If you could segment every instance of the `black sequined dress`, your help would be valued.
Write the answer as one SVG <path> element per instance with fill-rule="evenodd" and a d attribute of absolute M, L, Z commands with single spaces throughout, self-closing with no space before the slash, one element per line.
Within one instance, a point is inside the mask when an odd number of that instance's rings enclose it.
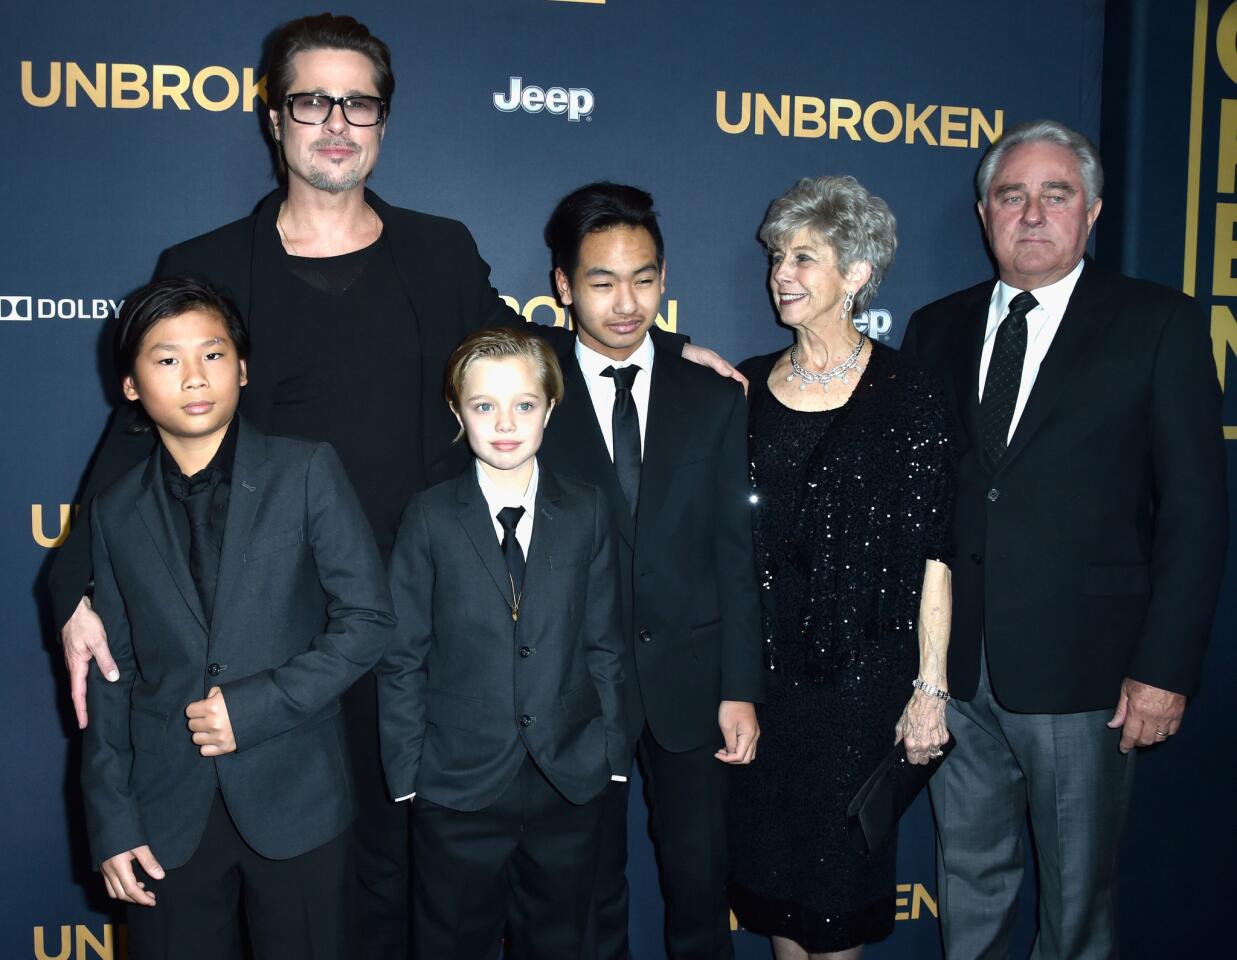
<path fill-rule="evenodd" d="M 741 367 L 751 382 L 749 436 L 755 507 L 755 538 L 764 605 L 764 635 L 769 681 L 767 703 L 757 708 L 762 734 L 755 763 L 735 770 L 731 792 L 732 904 L 742 926 L 756 933 L 792 939 L 811 952 L 835 951 L 882 939 L 893 932 L 896 842 L 889 842 L 865 859 L 848 844 L 845 812 L 851 798 L 890 747 L 918 669 L 917 616 L 925 559 L 950 560 L 949 519 L 953 486 L 948 426 L 942 396 L 930 379 L 891 349 L 874 342 L 870 362 L 845 407 L 820 413 L 797 412 L 781 404 L 768 389 L 768 376 L 779 354 L 751 359 Z"/>

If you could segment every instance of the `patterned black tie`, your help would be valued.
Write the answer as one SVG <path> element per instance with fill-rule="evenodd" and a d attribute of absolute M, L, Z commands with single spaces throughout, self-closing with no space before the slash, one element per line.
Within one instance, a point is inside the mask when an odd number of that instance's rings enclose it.
<path fill-rule="evenodd" d="M 523 587 L 523 578 L 525 570 L 525 556 L 516 535 L 516 528 L 525 511 L 522 507 L 504 507 L 498 511 L 497 518 L 504 531 L 502 549 L 513 587 L 513 603 L 516 603 Z"/>
<path fill-rule="evenodd" d="M 215 488 L 222 477 L 217 469 L 207 468 L 190 478 L 170 476 L 166 485 L 174 497 L 183 503 L 188 515 L 190 529 L 189 562 L 190 573 L 200 598 L 207 622 L 211 622 L 221 548 L 212 533 L 210 522 Z"/>
<path fill-rule="evenodd" d="M 1038 304 L 1033 295 L 1027 292 L 1020 292 L 1010 303 L 1008 313 L 997 330 L 979 410 L 981 437 L 985 454 L 994 467 L 999 466 L 1007 450 L 1007 441 L 1020 387 L 1027 343 L 1026 315 Z"/>
<path fill-rule="evenodd" d="M 613 452 L 613 462 L 620 485 L 634 517 L 638 501 L 641 467 L 641 446 L 639 414 L 631 388 L 641 367 L 633 364 L 621 368 L 607 367 L 601 375 L 613 378 L 615 386 L 615 396 L 612 414 Z"/>

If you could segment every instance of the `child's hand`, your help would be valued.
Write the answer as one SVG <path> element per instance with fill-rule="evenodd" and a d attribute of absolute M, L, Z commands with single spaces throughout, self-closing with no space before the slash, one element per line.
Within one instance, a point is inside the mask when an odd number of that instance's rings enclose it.
<path fill-rule="evenodd" d="M 131 862 L 136 859 L 148 875 L 155 879 L 163 879 L 164 871 L 147 845 L 142 845 L 131 850 L 123 852 L 104 861 L 100 867 L 108 894 L 112 898 L 144 906 L 154 906 L 156 902 L 155 893 L 145 890 L 145 884 L 136 878 Z"/>
<path fill-rule="evenodd" d="M 188 719 L 188 728 L 193 734 L 192 741 L 200 747 L 200 754 L 205 757 L 213 757 L 233 752 L 237 749 L 225 701 L 221 689 L 217 686 L 211 688 L 206 699 L 190 703 L 185 712 Z"/>

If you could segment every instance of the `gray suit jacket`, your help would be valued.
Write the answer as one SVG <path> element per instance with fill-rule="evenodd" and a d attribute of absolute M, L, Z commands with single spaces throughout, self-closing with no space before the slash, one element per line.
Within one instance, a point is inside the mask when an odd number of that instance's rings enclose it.
<path fill-rule="evenodd" d="M 122 678 L 111 685 L 93 674 L 87 686 L 91 722 L 85 732 L 82 778 L 94 862 L 147 843 L 166 869 L 184 864 L 197 847 L 217 788 L 246 843 L 263 856 L 280 859 L 301 854 L 338 835 L 353 818 L 351 784 L 337 697 L 380 658 L 395 622 L 374 538 L 332 447 L 267 436 L 241 421 L 221 554 L 214 615 L 209 629 L 172 520 L 157 451 L 97 497 L 92 515 L 95 608 L 103 619 Z M 186 726 L 185 707 L 220 685 L 237 742 L 237 752 L 213 759 L 201 757 Z"/>
<path fill-rule="evenodd" d="M 595 487 L 556 476 L 542 466 L 518 622 L 512 620 L 510 579 L 487 506 L 473 469 L 411 498 L 390 563 L 390 584 L 399 620 L 395 638 L 377 669 L 382 759 L 393 798 L 416 792 L 435 803 L 462 811 L 479 810 L 495 801 L 517 773 L 526 751 L 567 800 L 581 804 L 600 794 L 613 774 L 627 775 L 631 758 L 624 729 L 622 657 L 615 542 L 604 497 Z"/>

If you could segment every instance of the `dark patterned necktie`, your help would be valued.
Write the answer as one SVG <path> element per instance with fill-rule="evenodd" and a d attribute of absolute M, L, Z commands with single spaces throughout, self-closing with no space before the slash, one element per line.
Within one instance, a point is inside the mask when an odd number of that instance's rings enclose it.
<path fill-rule="evenodd" d="M 615 398 L 612 412 L 613 460 L 619 483 L 634 516 L 638 501 L 641 467 L 641 447 L 639 414 L 631 388 L 641 368 L 633 364 L 619 368 L 608 366 L 601 375 L 613 378 L 615 386 Z"/>
<path fill-rule="evenodd" d="M 998 328 L 989 365 L 979 412 L 980 429 L 984 452 L 993 466 L 999 466 L 1006 452 L 1009 432 L 1020 388 L 1027 343 L 1027 329 L 1026 316 L 1037 304 L 1035 297 L 1027 292 L 1021 292 L 1011 301 L 1007 315 Z"/>
<path fill-rule="evenodd" d="M 497 518 L 504 531 L 502 550 L 512 583 L 513 593 L 513 604 L 517 603 L 523 587 L 523 578 L 525 570 L 525 556 L 516 535 L 516 528 L 525 511 L 522 507 L 504 507 L 498 511 Z"/>
<path fill-rule="evenodd" d="M 174 498 L 183 503 L 188 516 L 190 529 L 189 568 L 208 623 L 213 617 L 213 605 L 221 549 L 210 528 L 211 513 L 215 488 L 221 476 L 217 469 L 207 468 L 190 478 L 171 476 L 167 478 L 167 488 Z"/>

